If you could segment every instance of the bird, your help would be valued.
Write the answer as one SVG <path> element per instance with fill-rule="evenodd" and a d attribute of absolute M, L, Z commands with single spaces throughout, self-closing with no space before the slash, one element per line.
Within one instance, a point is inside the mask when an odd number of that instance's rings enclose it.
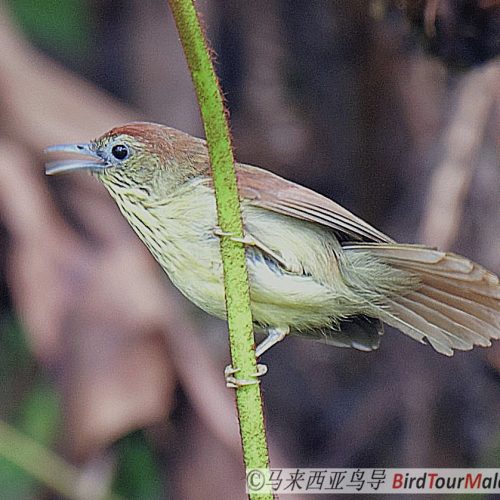
<path fill-rule="evenodd" d="M 500 339 L 500 284 L 496 275 L 465 257 L 418 244 L 398 243 L 329 198 L 259 167 L 234 163 L 240 200 L 253 322 L 267 336 L 256 348 L 257 358 L 291 333 L 337 346 L 372 352 L 379 347 L 385 324 L 392 326 L 416 341 L 432 346 L 438 353 L 451 356 L 455 350 L 466 351 L 476 346 L 489 347 L 492 339 Z M 130 225 L 175 285 L 188 299 L 211 315 L 226 318 L 223 274 L 214 190 L 206 141 L 164 125 L 145 122 L 134 122 L 114 128 L 88 143 L 55 145 L 46 149 L 46 153 L 74 153 L 77 159 L 51 161 L 46 164 L 46 174 L 52 175 L 87 170 L 103 184 Z"/>

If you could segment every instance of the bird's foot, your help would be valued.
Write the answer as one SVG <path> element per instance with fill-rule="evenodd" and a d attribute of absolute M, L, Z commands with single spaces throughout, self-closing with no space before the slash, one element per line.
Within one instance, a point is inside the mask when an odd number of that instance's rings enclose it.
<path fill-rule="evenodd" d="M 218 226 L 213 229 L 213 235 L 220 237 L 228 237 L 233 241 L 241 243 L 245 245 L 254 246 L 258 246 L 256 240 L 251 236 L 247 234 L 245 236 L 241 237 L 236 236 L 235 233 L 222 231 L 222 229 Z"/>
<path fill-rule="evenodd" d="M 220 227 L 216 227 L 212 230 L 214 235 L 220 237 L 229 237 L 233 241 L 241 243 L 244 245 L 253 247 L 257 248 L 266 254 L 270 256 L 282 266 L 286 270 L 290 271 L 288 264 L 284 261 L 280 255 L 258 240 L 251 235 L 247 233 L 242 237 L 235 236 L 232 232 L 226 232 L 222 231 Z"/>
<path fill-rule="evenodd" d="M 257 379 L 239 379 L 233 375 L 240 371 L 240 368 L 235 368 L 230 365 L 227 365 L 224 371 L 224 374 L 226 382 L 226 387 L 237 389 L 244 386 L 258 384 L 261 382 Z M 249 376 L 254 377 L 260 377 L 266 374 L 268 370 L 267 366 L 263 364 L 257 364 L 257 372 Z"/>

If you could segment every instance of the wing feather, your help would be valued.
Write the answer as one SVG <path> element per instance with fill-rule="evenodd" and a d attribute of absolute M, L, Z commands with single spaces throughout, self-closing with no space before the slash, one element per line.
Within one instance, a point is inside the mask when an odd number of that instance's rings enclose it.
<path fill-rule="evenodd" d="M 238 187 L 241 198 L 254 205 L 279 213 L 303 220 L 319 224 L 336 232 L 341 240 L 391 243 L 393 240 L 354 215 L 344 208 L 331 200 L 311 190 L 280 177 L 268 171 L 255 167 L 238 164 L 237 169 Z"/>

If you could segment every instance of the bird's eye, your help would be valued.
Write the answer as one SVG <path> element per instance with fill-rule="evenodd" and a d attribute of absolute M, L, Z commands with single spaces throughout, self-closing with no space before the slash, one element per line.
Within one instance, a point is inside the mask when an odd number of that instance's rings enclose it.
<path fill-rule="evenodd" d="M 129 155 L 129 149 L 126 145 L 120 144 L 116 144 L 118 145 L 113 146 L 111 152 L 114 158 L 121 161 L 122 160 L 126 159 Z"/>

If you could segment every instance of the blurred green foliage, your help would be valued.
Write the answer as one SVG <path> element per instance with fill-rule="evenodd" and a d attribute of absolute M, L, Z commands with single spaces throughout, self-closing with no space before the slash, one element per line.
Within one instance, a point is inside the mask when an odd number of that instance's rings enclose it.
<path fill-rule="evenodd" d="M 143 431 L 138 431 L 128 435 L 122 439 L 116 444 L 116 448 L 119 460 L 113 491 L 127 498 L 135 500 L 153 500 L 165 498 L 167 497 L 159 468 L 155 460 L 154 454 L 149 444 Z"/>
<path fill-rule="evenodd" d="M 13 423 L 15 427 L 41 444 L 50 448 L 54 444 L 60 421 L 59 399 L 56 392 L 43 375 L 32 356 L 26 343 L 24 335 L 18 321 L 7 315 L 0 323 L 0 417 Z M 37 489 L 36 481 L 26 473 L 0 456 L 0 480 L 3 498 L 21 499 L 31 497 L 33 492 Z"/>
<path fill-rule="evenodd" d="M 46 447 L 52 449 L 60 442 L 61 407 L 59 395 L 55 388 L 47 379 L 44 371 L 36 362 L 31 354 L 21 327 L 15 319 L 5 314 L 0 321 L 0 418 L 12 423 L 20 432 Z M 163 476 L 157 462 L 154 448 L 143 431 L 137 431 L 118 441 L 114 449 L 117 464 L 115 477 L 113 483 L 113 491 L 130 500 L 158 500 L 166 497 Z M 33 498 L 40 487 L 35 479 L 0 455 L 0 472 L 1 498 L 19 500 Z"/>
<path fill-rule="evenodd" d="M 8 0 L 7 4 L 16 20 L 30 40 L 42 48 L 67 60 L 74 58 L 82 58 L 88 53 L 92 30 L 92 18 L 89 3 L 79 0 Z"/>

